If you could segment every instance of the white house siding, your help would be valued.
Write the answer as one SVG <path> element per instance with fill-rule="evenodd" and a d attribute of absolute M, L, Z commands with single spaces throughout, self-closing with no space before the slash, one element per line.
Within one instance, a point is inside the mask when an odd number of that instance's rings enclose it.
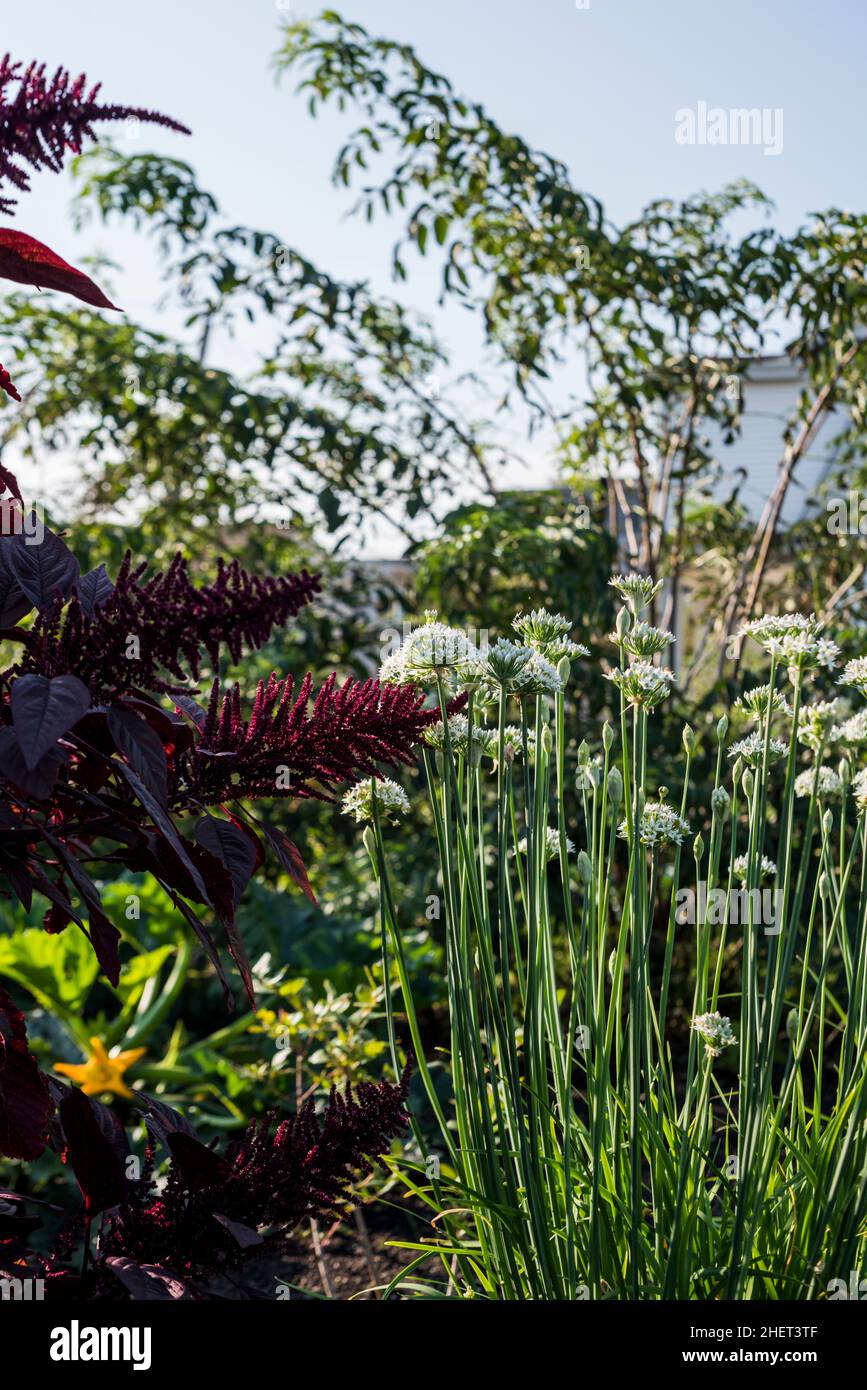
<path fill-rule="evenodd" d="M 714 489 L 716 498 L 727 498 L 738 473 L 742 470 L 739 500 L 753 520 L 758 520 L 775 485 L 783 449 L 783 430 L 796 411 L 805 380 L 787 358 L 768 358 L 755 365 L 743 388 L 742 432 L 730 446 L 723 443 L 720 429 L 712 425 L 706 431 L 720 466 L 720 477 Z M 806 454 L 797 465 L 781 514 L 782 525 L 786 526 L 801 516 L 817 485 L 822 481 L 830 465 L 833 441 L 842 426 L 833 414 L 824 421 Z"/>

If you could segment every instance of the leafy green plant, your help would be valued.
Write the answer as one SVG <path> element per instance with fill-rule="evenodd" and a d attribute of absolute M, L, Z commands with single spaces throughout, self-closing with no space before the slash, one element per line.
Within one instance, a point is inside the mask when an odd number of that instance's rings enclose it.
<path fill-rule="evenodd" d="M 385 1017 L 385 988 L 370 969 L 363 984 L 357 985 L 353 993 L 338 993 L 328 980 L 320 994 L 314 993 L 304 978 L 289 979 L 278 986 L 273 1007 L 258 1010 L 251 1032 L 260 1032 L 273 1042 L 277 1059 L 297 1063 L 300 1086 L 313 1090 L 329 1084 L 331 1076 L 338 1074 L 353 1082 L 370 1078 L 370 1070 L 376 1063 L 376 1069 L 389 1044 L 377 1034 L 376 1023 Z"/>

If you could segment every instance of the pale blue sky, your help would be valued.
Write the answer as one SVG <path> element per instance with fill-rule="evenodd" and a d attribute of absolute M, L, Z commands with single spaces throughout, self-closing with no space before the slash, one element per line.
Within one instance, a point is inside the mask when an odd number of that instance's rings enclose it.
<path fill-rule="evenodd" d="M 778 203 L 777 222 L 791 229 L 811 210 L 824 206 L 863 207 L 863 67 L 867 44 L 867 6 L 852 0 L 773 0 L 760 6 L 753 0 L 594 0 L 583 10 L 572 0 L 438 0 L 346 0 L 341 12 L 377 33 L 414 44 L 427 64 L 447 73 L 458 89 L 485 103 L 499 122 L 567 162 L 578 186 L 600 197 L 614 220 L 627 219 L 652 197 L 683 195 L 746 175 Z M 340 278 L 367 278 L 389 292 L 388 254 L 396 227 L 341 221 L 352 198 L 329 187 L 330 166 L 346 122 L 332 114 L 312 122 L 286 79 L 278 89 L 268 66 L 286 10 L 272 0 L 76 0 L 44 0 L 7 13 L 2 44 L 23 60 L 35 56 L 102 80 L 105 99 L 157 107 L 192 126 L 191 139 L 144 129 L 146 144 L 187 158 L 233 220 L 269 228 Z M 73 260 L 96 243 L 124 266 L 114 285 L 123 308 L 153 324 L 157 280 L 151 251 L 119 227 L 88 234 L 78 244 L 65 221 L 68 181 L 43 173 L 22 201 L 15 223 Z M 783 108 L 783 152 L 774 158 L 751 146 L 680 146 L 675 139 L 675 111 L 704 101 L 710 106 Z M 468 316 L 454 311 L 439 320 L 459 366 L 475 363 L 476 343 Z M 435 274 L 412 260 L 413 276 L 398 292 L 408 304 L 431 312 L 435 298 Z M 294 17 L 309 17 L 320 9 L 293 0 Z"/>

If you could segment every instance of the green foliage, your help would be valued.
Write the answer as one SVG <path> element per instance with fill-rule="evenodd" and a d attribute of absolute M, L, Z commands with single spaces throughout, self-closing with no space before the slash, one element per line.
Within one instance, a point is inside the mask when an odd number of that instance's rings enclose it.
<path fill-rule="evenodd" d="M 77 221 L 124 216 L 157 241 L 168 303 L 181 308 L 192 343 L 173 342 L 128 324 L 109 330 L 113 339 L 98 349 L 91 335 L 106 332 L 106 322 L 88 315 L 45 314 L 33 303 L 18 346 L 39 348 L 28 358 L 33 386 L 27 403 L 30 425 L 87 453 L 92 461 L 88 499 L 92 512 L 103 516 L 118 501 L 160 503 L 150 523 L 177 534 L 214 524 L 242 526 L 271 514 L 287 529 L 311 514 L 344 540 L 363 514 L 393 505 L 410 520 L 469 475 L 489 486 L 487 453 L 470 428 L 440 400 L 430 377 L 445 359 L 430 330 L 393 302 L 375 299 L 364 284 L 338 282 L 271 233 L 226 223 L 213 196 L 199 188 L 189 165 L 148 154 L 125 156 L 105 146 L 75 163 L 83 182 L 77 202 Z M 224 343 L 248 324 L 262 324 L 270 339 L 249 382 L 208 362 L 212 342 Z M 71 378 L 66 400 L 52 366 L 63 359 Z M 17 309 L 5 321 L 14 334 Z"/>
<path fill-rule="evenodd" d="M 796 548 L 779 542 L 781 509 L 801 457 L 833 409 L 844 422 L 836 458 L 863 484 L 867 296 L 863 276 L 867 216 L 830 210 L 788 237 L 755 220 L 769 205 L 758 189 L 744 182 L 680 201 L 657 199 L 625 226 L 614 227 L 596 198 L 576 188 L 564 164 L 500 127 L 484 107 L 455 93 L 447 78 L 427 67 L 412 48 L 371 34 L 329 10 L 312 23 L 288 25 L 276 62 L 278 73 L 295 72 L 313 115 L 328 102 L 361 112 L 361 120 L 335 158 L 334 180 L 343 184 L 364 180 L 358 207 L 369 219 L 381 212 L 404 221 L 394 256 L 395 274 L 405 280 L 407 247 L 440 252 L 443 291 L 476 313 L 492 354 L 511 378 L 503 402 L 515 392 L 555 431 L 567 476 L 594 491 L 623 554 L 623 563 L 670 579 L 661 624 L 675 627 L 699 565 L 698 587 L 717 609 L 710 617 L 719 675 L 730 653 L 727 639 L 764 594 L 778 591 L 770 556 L 790 557 Z M 788 351 L 804 375 L 804 393 L 781 430 L 778 484 L 751 536 L 738 535 L 737 498 L 712 492 L 718 469 L 710 426 L 727 442 L 738 434 L 749 372 L 772 332 L 788 337 Z M 855 602 L 853 568 L 818 514 L 797 536 L 806 587 L 810 574 L 831 572 Z M 560 369 L 582 368 L 588 385 L 584 399 L 556 403 L 550 390 Z M 708 528 L 692 525 L 697 493 L 706 522 L 720 530 L 711 565 L 701 548 Z M 822 585 L 822 599 L 840 599 L 833 581 Z"/>
<path fill-rule="evenodd" d="M 276 1046 L 275 1066 L 296 1062 L 296 1084 L 303 1089 L 329 1087 L 337 1075 L 351 1081 L 378 1079 L 388 1050 L 388 1040 L 374 1031 L 374 1025 L 385 1018 L 385 989 L 369 969 L 353 992 L 338 993 L 327 979 L 320 994 L 315 993 L 304 978 L 287 979 L 278 988 L 274 1006 L 259 1011 L 250 1032 L 261 1032 Z"/>
<path fill-rule="evenodd" d="M 82 1017 L 86 999 L 99 975 L 99 964 L 84 933 L 69 931 L 53 937 L 37 926 L 0 936 L 0 975 L 15 982 L 27 990 L 41 1007 L 58 1014 L 68 1025 Z"/>
<path fill-rule="evenodd" d="M 444 521 L 439 535 L 411 551 L 417 567 L 414 579 L 414 596 L 417 609 L 435 608 L 449 614 L 453 623 L 489 626 L 492 635 L 508 635 L 515 611 L 540 606 L 575 616 L 575 639 L 586 644 L 613 619 L 614 608 L 607 581 L 614 552 L 613 542 L 588 508 L 566 490 L 503 492 L 495 503 L 472 503 L 454 510 Z"/>

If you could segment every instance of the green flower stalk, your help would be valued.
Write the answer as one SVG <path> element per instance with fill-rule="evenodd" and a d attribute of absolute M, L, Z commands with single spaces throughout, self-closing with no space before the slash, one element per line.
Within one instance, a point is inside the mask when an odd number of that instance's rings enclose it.
<path fill-rule="evenodd" d="M 367 821 L 366 839 L 380 888 L 384 960 L 396 972 L 426 1098 L 414 1118 L 418 1138 L 448 1155 L 436 1182 L 420 1168 L 403 1167 L 408 1185 L 436 1216 L 432 1235 L 418 1243 L 418 1259 L 440 1255 L 443 1291 L 494 1300 L 818 1298 L 826 1275 L 861 1267 L 867 1253 L 867 775 L 857 763 L 858 710 L 842 769 L 824 761 L 842 711 L 836 702 L 804 699 L 837 658 L 818 621 L 793 614 L 758 620 L 746 629 L 768 656 L 767 680 L 744 693 L 717 721 L 710 793 L 693 790 L 694 767 L 708 739 L 687 725 L 668 789 L 656 786 L 656 722 L 675 685 L 673 673 L 655 663 L 673 637 L 643 620 L 660 584 L 642 575 L 613 580 L 625 603 L 614 627 L 619 664 L 607 673 L 620 719 L 574 731 L 582 700 L 568 618 L 536 608 L 515 618 L 516 642 L 503 638 L 464 662 L 444 661 L 427 669 L 442 718 L 428 731 L 424 762 L 439 874 L 449 1009 L 448 1047 L 426 1044 L 401 943 L 400 915 L 415 908 L 399 901 L 389 875 L 385 814 L 403 808 L 384 782 L 365 784 L 348 809 Z M 396 669 L 412 670 L 429 648 L 412 635 L 413 657 L 391 657 Z M 448 700 L 462 685 L 469 693 L 464 713 L 448 718 Z M 847 679 L 856 692 L 864 669 L 850 661 Z M 755 726 L 727 748 L 730 727 Z M 404 1290 L 418 1289 L 409 1265 Z"/>

